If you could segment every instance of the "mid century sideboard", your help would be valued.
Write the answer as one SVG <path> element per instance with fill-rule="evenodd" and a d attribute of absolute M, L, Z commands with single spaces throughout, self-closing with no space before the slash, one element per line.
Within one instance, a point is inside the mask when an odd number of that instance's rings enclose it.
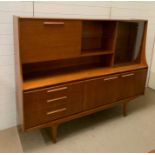
<path fill-rule="evenodd" d="M 43 128 L 50 127 L 53 142 L 56 142 L 58 126 L 62 123 L 100 111 L 118 105 L 122 105 L 123 113 L 125 116 L 127 112 L 127 104 L 131 99 L 144 94 L 147 71 L 147 65 L 145 57 L 145 48 L 147 25 L 147 21 L 143 20 L 108 20 L 74 19 L 67 19 L 20 17 L 14 17 L 14 36 L 15 44 L 16 66 L 17 100 L 17 105 L 19 117 L 19 123 L 21 126 L 23 131 L 29 131 L 36 128 Z"/>

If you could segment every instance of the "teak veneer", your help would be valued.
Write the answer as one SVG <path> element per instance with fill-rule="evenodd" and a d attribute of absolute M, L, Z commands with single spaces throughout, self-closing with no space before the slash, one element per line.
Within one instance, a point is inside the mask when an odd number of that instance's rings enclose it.
<path fill-rule="evenodd" d="M 107 20 L 73 19 L 40 18 L 24 17 L 14 17 L 14 35 L 16 59 L 16 74 L 17 96 L 17 104 L 19 123 L 23 131 L 30 131 L 33 129 L 40 128 L 51 127 L 51 133 L 53 142 L 56 142 L 58 126 L 62 123 L 100 111 L 118 105 L 122 105 L 122 112 L 125 117 L 127 114 L 127 103 L 136 97 L 144 94 L 147 71 L 147 65 L 145 57 L 145 48 L 147 25 L 147 21 L 141 20 Z"/>

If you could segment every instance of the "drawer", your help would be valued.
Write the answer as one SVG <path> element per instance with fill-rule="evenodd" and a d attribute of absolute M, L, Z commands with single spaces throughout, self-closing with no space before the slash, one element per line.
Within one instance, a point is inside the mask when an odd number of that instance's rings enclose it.
<path fill-rule="evenodd" d="M 21 57 L 22 63 L 28 63 L 46 61 L 51 60 L 55 60 L 63 58 L 75 57 L 80 55 L 80 51 L 81 43 L 80 39 L 81 37 L 81 21 L 75 20 L 71 20 L 51 19 L 20 19 L 20 34 L 21 42 L 20 40 L 21 48 Z"/>
<path fill-rule="evenodd" d="M 24 109 L 25 111 L 24 117 L 25 125 L 26 128 L 32 127 L 40 124 L 46 123 L 46 122 L 54 120 L 62 117 L 67 115 L 68 113 L 67 102 L 66 100 L 62 102 L 62 101 L 53 102 L 50 106 L 48 105 L 43 108 L 42 108 L 39 106 L 35 107 L 29 106 L 25 106 L 26 108 Z M 32 103 L 31 101 L 30 103 Z M 45 104 L 47 104 L 46 102 Z"/>
<path fill-rule="evenodd" d="M 69 86 L 63 86 L 61 87 L 55 87 L 46 89 L 44 93 L 46 94 L 47 101 L 48 100 L 55 99 L 59 99 L 57 100 L 62 99 L 66 97 L 67 97 L 68 87 Z"/>
<path fill-rule="evenodd" d="M 79 82 L 80 83 L 73 83 L 56 87 L 50 87 L 48 88 L 24 92 L 24 116 L 25 128 L 27 129 L 43 123 L 57 119 L 82 111 L 83 107 L 82 102 L 83 104 L 83 92 L 84 86 L 83 88 L 83 83 Z"/>

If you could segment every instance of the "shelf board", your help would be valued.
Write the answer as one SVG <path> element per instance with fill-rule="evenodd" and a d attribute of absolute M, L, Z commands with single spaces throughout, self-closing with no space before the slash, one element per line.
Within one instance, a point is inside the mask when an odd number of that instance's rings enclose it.
<path fill-rule="evenodd" d="M 82 39 L 97 38 L 102 38 L 103 36 L 103 34 L 99 34 L 101 35 L 97 34 L 95 34 L 91 35 L 93 34 L 89 35 L 91 34 L 87 34 L 83 36 L 82 35 Z"/>
<path fill-rule="evenodd" d="M 77 81 L 80 80 L 84 80 L 96 77 L 98 77 L 111 74 L 119 73 L 127 71 L 129 71 L 146 68 L 146 66 L 145 65 L 137 64 L 131 64 L 133 65 L 115 67 L 95 67 L 79 70 L 74 70 L 61 73 L 62 72 L 56 73 L 51 73 L 47 75 L 43 76 L 37 76 L 32 78 L 26 79 L 23 82 L 23 91 L 27 91 L 39 88 L 41 88 L 54 85 L 63 84 L 67 82 Z"/>
<path fill-rule="evenodd" d="M 89 34 L 82 36 L 82 39 L 97 38 L 105 38 L 103 37 L 108 38 L 112 36 L 109 34 L 94 34 L 92 35 Z"/>
<path fill-rule="evenodd" d="M 91 56 L 104 55 L 112 54 L 115 53 L 111 50 L 104 50 L 106 51 L 102 50 L 83 50 L 81 56 L 83 57 L 87 56 Z"/>

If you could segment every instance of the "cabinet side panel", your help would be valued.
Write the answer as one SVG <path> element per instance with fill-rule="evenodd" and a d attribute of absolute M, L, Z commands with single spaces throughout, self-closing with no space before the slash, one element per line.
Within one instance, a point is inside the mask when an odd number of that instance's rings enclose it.
<path fill-rule="evenodd" d="M 24 128 L 23 119 L 23 99 L 22 82 L 23 82 L 22 75 L 22 69 L 20 59 L 20 53 L 19 36 L 19 28 L 18 24 L 19 18 L 14 16 L 13 21 L 14 37 L 14 42 L 15 58 L 15 69 L 16 85 L 16 97 L 17 113 L 17 120 L 18 126 L 19 124 L 22 128 L 22 129 Z"/>

